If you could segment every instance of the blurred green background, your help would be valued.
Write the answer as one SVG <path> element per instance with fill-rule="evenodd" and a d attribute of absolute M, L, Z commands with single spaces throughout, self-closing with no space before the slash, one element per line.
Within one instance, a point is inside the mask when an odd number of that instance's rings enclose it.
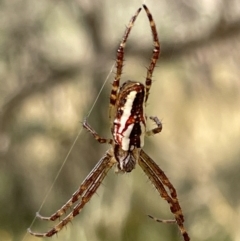
<path fill-rule="evenodd" d="M 31 224 L 58 172 L 77 134 L 81 128 L 81 122 L 88 113 L 114 63 L 115 53 L 129 19 L 142 4 L 141 0 L 103 1 L 71 0 L 67 1 L 1 0 L 0 5 L 0 103 L 1 107 L 0 118 L 0 204 L 0 240 L 6 241 L 21 240 L 27 241 L 44 240 L 28 235 L 26 230 Z M 157 115 L 163 122 L 163 132 L 146 140 L 145 151 L 160 165 L 176 188 L 186 221 L 185 225 L 192 239 L 196 241 L 240 241 L 240 192 L 239 188 L 240 172 L 240 4 L 238 0 L 221 1 L 145 0 L 155 20 L 161 42 L 162 53 L 154 74 L 154 81 L 147 108 L 147 115 Z M 147 217 L 147 213 L 160 218 L 173 218 L 168 205 L 159 195 L 138 166 L 131 174 L 117 175 L 111 170 L 96 194 L 78 217 L 51 240 L 130 241 L 183 240 L 177 226 L 157 223 Z M 40 213 L 49 216 L 65 203 L 104 153 L 109 147 L 105 145 L 100 145 L 83 129 L 56 182 L 46 199 Z M 122 82 L 130 79 L 144 82 L 152 50 L 152 38 L 148 20 L 143 10 L 137 20 L 127 43 Z M 89 123 L 104 137 L 111 137 L 108 115 L 108 106 L 111 83 L 114 75 L 112 73 L 89 119 Z M 52 227 L 52 223 L 36 220 L 31 228 L 35 231 L 45 231 Z M 154 125 L 150 122 L 148 128 Z"/>

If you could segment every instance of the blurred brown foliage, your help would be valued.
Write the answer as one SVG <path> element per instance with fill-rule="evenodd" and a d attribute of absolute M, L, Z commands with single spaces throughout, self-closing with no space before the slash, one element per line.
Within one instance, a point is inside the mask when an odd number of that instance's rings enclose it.
<path fill-rule="evenodd" d="M 124 26 L 142 3 L 138 0 L 130 1 L 97 1 L 75 0 L 65 1 L 1 0 L 0 5 L 0 92 L 0 153 L 1 157 L 0 180 L 0 239 L 5 241 L 20 240 L 39 240 L 26 233 L 26 229 L 31 225 L 35 212 L 39 209 L 63 162 L 77 134 L 81 128 L 81 122 L 90 109 L 114 62 L 116 49 L 124 31 Z M 161 166 L 177 189 L 186 220 L 186 227 L 193 240 L 240 240 L 240 194 L 239 190 L 240 174 L 240 78 L 240 4 L 239 0 L 219 1 L 175 1 L 145 0 L 152 13 L 157 25 L 162 48 L 161 58 L 156 69 L 148 107 L 148 115 L 157 115 L 163 122 L 163 132 L 147 140 L 145 149 L 154 160 Z M 147 218 L 146 213 L 162 218 L 171 218 L 169 207 L 159 196 L 139 168 L 130 174 L 117 176 L 111 171 L 100 189 L 83 211 L 68 227 L 50 240 L 114 240 L 118 241 L 145 240 L 182 240 L 176 225 L 162 225 Z M 60 208 L 63 203 L 68 200 L 108 147 L 100 145 L 84 130 L 80 135 L 62 171 L 41 209 L 42 215 L 48 215 Z M 152 49 L 151 32 L 147 18 L 142 11 L 127 42 L 123 80 L 130 79 L 144 81 L 146 70 Z M 110 137 L 108 118 L 108 104 L 110 87 L 113 76 L 112 74 L 89 118 L 89 122 L 102 136 Z M 53 225 L 36 220 L 33 226 L 34 231 L 44 231 Z"/>

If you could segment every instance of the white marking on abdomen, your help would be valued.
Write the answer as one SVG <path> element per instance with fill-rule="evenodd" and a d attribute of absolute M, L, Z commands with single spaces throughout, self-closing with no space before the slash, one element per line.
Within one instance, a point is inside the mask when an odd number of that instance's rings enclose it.
<path fill-rule="evenodd" d="M 142 123 L 144 122 L 140 122 L 140 125 L 142 133 L 141 132 L 140 139 L 140 147 L 143 148 L 144 144 L 145 134 L 146 128 L 144 124 Z"/>
<path fill-rule="evenodd" d="M 134 124 L 135 123 L 128 125 L 127 129 L 125 131 L 122 136 L 122 140 L 121 142 L 122 146 L 122 150 L 127 151 L 128 151 L 130 147 L 129 146 L 130 142 L 130 138 L 129 138 L 133 128 Z"/>
<path fill-rule="evenodd" d="M 126 123 L 130 116 L 131 116 L 131 112 L 134 100 L 135 100 L 137 93 L 137 91 L 131 91 L 127 97 L 127 99 L 125 105 L 123 107 L 123 113 L 120 119 L 120 127 L 118 131 L 118 133 L 122 133 L 123 129 L 126 127 Z M 130 136 L 130 133 L 129 134 Z"/>
<path fill-rule="evenodd" d="M 137 91 L 132 91 L 127 95 L 126 100 L 126 101 L 123 107 L 122 105 L 123 111 L 123 112 L 120 118 L 121 119 L 115 119 L 114 123 L 117 124 L 119 124 L 119 128 L 116 128 L 115 131 L 114 136 L 116 141 L 118 142 L 120 141 L 121 148 L 125 151 L 128 151 L 130 147 L 130 138 L 129 138 L 133 128 L 134 124 L 134 123 L 127 125 L 127 122 L 131 115 L 131 111 L 133 106 L 133 103 L 136 97 L 137 93 Z"/>

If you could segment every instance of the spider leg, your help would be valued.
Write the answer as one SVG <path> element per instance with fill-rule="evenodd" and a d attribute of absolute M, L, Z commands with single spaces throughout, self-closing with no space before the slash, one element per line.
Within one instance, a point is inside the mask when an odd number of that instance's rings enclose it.
<path fill-rule="evenodd" d="M 103 144 L 103 143 L 107 143 L 112 145 L 113 144 L 113 140 L 111 139 L 107 139 L 100 137 L 94 129 L 88 124 L 86 118 L 83 123 L 83 127 L 92 134 L 95 139 L 100 143 Z"/>
<path fill-rule="evenodd" d="M 175 189 L 172 185 L 164 173 L 143 150 L 141 150 L 140 155 L 139 164 L 143 170 L 147 175 L 154 185 L 159 192 L 162 198 L 166 200 L 170 205 L 171 207 L 170 207 L 171 211 L 175 211 L 173 210 L 181 207 L 172 207 L 172 206 L 174 203 L 172 196 L 172 193 L 174 197 L 176 193 Z M 171 186 L 170 192 L 170 196 L 163 185 L 170 186 Z M 180 218 L 182 222 L 183 220 L 184 222 L 182 214 Z M 157 167 L 157 168 L 152 164 L 154 163 Z M 176 197 L 175 197 L 176 201 L 175 201 L 177 204 L 177 201 Z"/>
<path fill-rule="evenodd" d="M 74 193 L 72 198 L 61 208 L 55 213 L 49 217 L 45 217 L 39 216 L 42 220 L 49 220 L 53 221 L 65 214 L 66 210 L 73 205 L 73 204 L 81 198 L 80 202 L 75 206 L 71 212 L 54 227 L 47 232 L 43 233 L 37 233 L 33 232 L 28 228 L 28 232 L 33 235 L 39 237 L 50 237 L 58 232 L 65 226 L 76 216 L 79 214 L 85 205 L 89 201 L 100 185 L 105 177 L 107 173 L 115 163 L 113 158 L 112 151 L 110 148 L 97 164 L 83 182 L 77 191 Z"/>
<path fill-rule="evenodd" d="M 152 74 L 154 70 L 155 66 L 160 54 L 160 44 L 158 38 L 158 36 L 155 23 L 153 19 L 152 15 L 149 10 L 145 4 L 143 4 L 143 8 L 144 8 L 150 23 L 150 25 L 153 37 L 154 46 L 153 53 L 152 55 L 150 64 L 148 68 L 147 69 L 147 75 L 145 84 L 146 88 L 146 97 L 145 102 L 147 102 L 149 94 L 150 89 L 152 84 Z"/>
<path fill-rule="evenodd" d="M 143 150 L 142 149 L 141 154 L 141 156 L 143 159 L 148 161 L 148 165 L 158 176 L 163 184 L 164 185 L 169 189 L 171 197 L 178 202 L 177 198 L 177 194 L 176 190 L 169 180 L 165 173 L 161 169 Z"/>
<path fill-rule="evenodd" d="M 126 43 L 127 40 L 134 23 L 137 17 L 141 10 L 141 8 L 139 8 L 135 14 L 130 20 L 124 34 L 121 42 L 119 46 L 117 51 L 116 62 L 116 72 L 114 80 L 112 84 L 112 88 L 110 96 L 109 116 L 110 122 L 112 119 L 113 113 L 117 97 L 117 95 L 119 88 L 120 80 L 122 72 L 124 59 L 124 50 Z"/>
<path fill-rule="evenodd" d="M 180 230 L 185 241 L 189 241 L 190 239 L 188 234 L 184 226 L 184 219 L 182 211 L 179 203 L 177 198 L 177 194 L 175 189 L 167 177 L 157 164 L 156 164 L 142 149 L 140 153 L 139 164 L 145 173 L 158 191 L 161 197 L 169 203 L 171 212 L 174 214 L 176 222 L 177 223 Z M 164 186 L 168 187 L 168 188 L 170 192 L 170 197 L 167 191 Z M 154 220 L 158 220 L 161 221 L 160 219 L 154 218 L 151 216 Z M 169 222 L 173 224 L 173 221 Z"/>
<path fill-rule="evenodd" d="M 154 217 L 150 215 L 147 216 L 157 222 L 165 223 L 172 224 L 176 224 L 176 220 L 169 220 L 159 219 Z"/>
<path fill-rule="evenodd" d="M 146 132 L 147 137 L 148 136 L 151 136 L 161 132 L 162 130 L 162 124 L 160 120 L 159 121 L 158 117 L 151 117 L 153 116 L 149 117 L 157 126 L 157 127 L 153 129 Z"/>

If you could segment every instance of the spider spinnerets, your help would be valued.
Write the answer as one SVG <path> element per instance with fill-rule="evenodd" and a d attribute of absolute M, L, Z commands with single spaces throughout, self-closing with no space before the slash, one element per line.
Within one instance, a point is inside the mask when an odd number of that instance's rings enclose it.
<path fill-rule="evenodd" d="M 120 86 L 120 81 L 123 67 L 124 55 L 124 50 L 128 36 L 141 9 L 140 7 L 132 18 L 131 18 L 117 51 L 116 64 L 116 72 L 112 87 L 110 98 L 109 114 L 109 118 L 112 124 L 111 131 L 114 139 L 107 139 L 100 137 L 94 129 L 84 120 L 83 127 L 88 130 L 99 143 L 109 143 L 111 147 L 100 160 L 82 183 L 78 189 L 66 203 L 55 213 L 48 217 L 44 217 L 37 213 L 37 217 L 43 220 L 49 220 L 54 221 L 66 213 L 74 203 L 78 202 L 73 208 L 73 210 L 55 226 L 45 233 L 37 233 L 33 232 L 29 229 L 30 234 L 39 237 L 50 237 L 58 232 L 71 221 L 74 217 L 80 213 L 84 206 L 91 198 L 101 184 L 107 173 L 116 164 L 118 172 L 131 172 L 137 164 L 141 167 L 159 193 L 161 197 L 169 203 L 171 211 L 176 219 L 172 220 L 164 220 L 153 217 L 149 215 L 149 217 L 158 222 L 167 223 L 176 223 L 180 230 L 185 241 L 189 241 L 190 238 L 184 226 L 184 218 L 177 196 L 176 190 L 160 167 L 142 150 L 144 143 L 144 139 L 145 135 L 150 136 L 159 133 L 162 129 L 162 125 L 157 117 L 149 117 L 156 124 L 156 128 L 150 130 L 146 130 L 146 123 L 147 117 L 145 113 L 145 107 L 148 99 L 149 93 L 152 83 L 152 75 L 160 53 L 160 45 L 155 23 L 151 14 L 147 6 L 142 4 L 149 20 L 153 38 L 154 47 L 150 64 L 147 70 L 145 85 L 139 82 L 128 80 Z"/>

